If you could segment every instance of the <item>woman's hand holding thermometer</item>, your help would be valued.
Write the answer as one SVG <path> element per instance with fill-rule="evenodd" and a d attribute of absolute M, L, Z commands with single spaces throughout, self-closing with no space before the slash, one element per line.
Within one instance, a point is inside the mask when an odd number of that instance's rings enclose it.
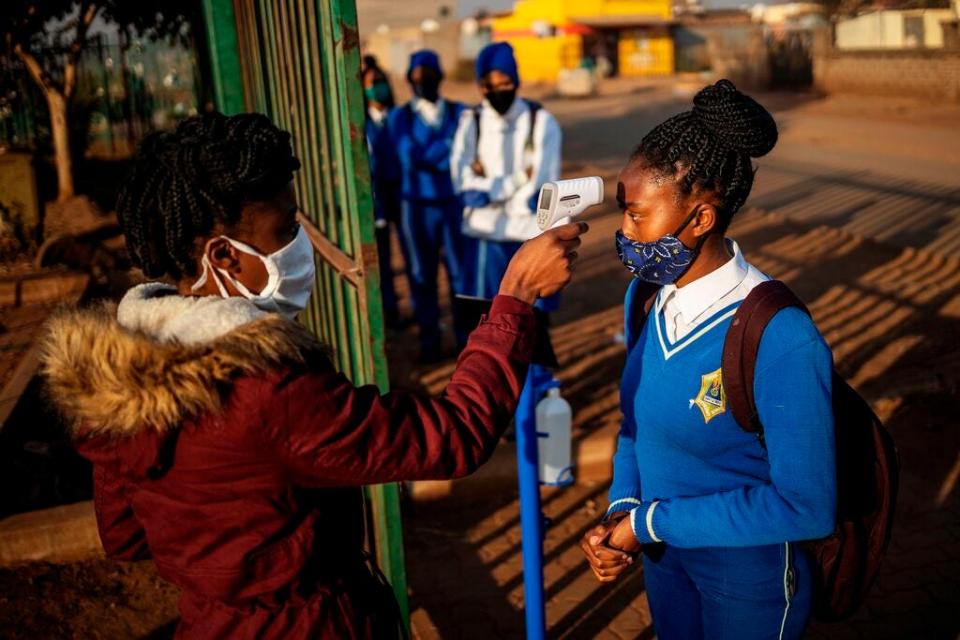
<path fill-rule="evenodd" d="M 602 203 L 604 196 L 604 187 L 602 178 L 595 176 L 589 177 L 555 181 L 544 184 L 540 190 L 536 214 L 538 227 L 542 230 L 546 230 L 552 227 L 560 221 L 568 221 L 590 207 Z"/>
<path fill-rule="evenodd" d="M 532 304 L 539 298 L 544 298 L 558 292 L 569 283 L 573 266 L 577 256 L 577 249 L 581 243 L 580 236 L 588 230 L 588 225 L 583 222 L 575 222 L 551 229 L 525 242 L 512 258 L 501 281 L 499 293 L 509 295 Z"/>

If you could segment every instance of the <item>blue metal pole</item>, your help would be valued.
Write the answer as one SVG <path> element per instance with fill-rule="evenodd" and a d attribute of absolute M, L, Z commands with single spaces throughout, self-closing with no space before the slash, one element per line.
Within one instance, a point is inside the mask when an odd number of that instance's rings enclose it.
<path fill-rule="evenodd" d="M 530 368 L 519 402 L 516 414 L 516 433 L 520 502 L 520 514 L 524 579 L 524 601 L 526 625 L 526 636 L 528 640 L 544 640 L 546 632 L 543 578 L 543 552 L 544 526 L 539 489 L 538 466 L 538 440 L 536 432 L 536 406 L 540 379 L 543 375 L 542 367 L 534 364 Z"/>

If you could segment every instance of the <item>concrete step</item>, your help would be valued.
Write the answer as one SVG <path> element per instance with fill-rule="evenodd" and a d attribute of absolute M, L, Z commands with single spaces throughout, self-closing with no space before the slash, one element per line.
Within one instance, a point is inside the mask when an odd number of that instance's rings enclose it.
<path fill-rule="evenodd" d="M 78 503 L 16 515 L 0 520 L 0 566 L 8 566 L 27 562 L 42 561 L 62 563 L 75 561 L 103 554 L 97 528 L 93 501 Z"/>

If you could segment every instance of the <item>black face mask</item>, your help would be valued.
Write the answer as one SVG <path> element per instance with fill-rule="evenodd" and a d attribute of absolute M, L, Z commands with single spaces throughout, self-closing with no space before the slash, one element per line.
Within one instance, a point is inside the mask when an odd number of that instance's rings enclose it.
<path fill-rule="evenodd" d="M 420 98 L 428 101 L 434 103 L 439 99 L 439 90 L 440 80 L 428 79 L 417 83 L 412 83 L 412 88 L 415 95 Z"/>
<path fill-rule="evenodd" d="M 515 101 L 517 90 L 515 89 L 491 91 L 486 94 L 486 97 L 491 106 L 501 115 L 505 114 L 510 108 Z"/>

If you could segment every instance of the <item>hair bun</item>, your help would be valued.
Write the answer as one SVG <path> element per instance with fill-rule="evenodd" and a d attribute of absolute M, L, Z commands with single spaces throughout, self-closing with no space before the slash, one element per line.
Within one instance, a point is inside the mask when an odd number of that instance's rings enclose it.
<path fill-rule="evenodd" d="M 760 157 L 770 152 L 777 142 L 778 134 L 776 123 L 770 113 L 754 99 L 739 91 L 730 80 L 724 79 L 699 91 L 694 98 L 693 114 L 698 120 L 721 140 L 724 145 L 733 150 L 746 153 L 753 157 Z"/>

